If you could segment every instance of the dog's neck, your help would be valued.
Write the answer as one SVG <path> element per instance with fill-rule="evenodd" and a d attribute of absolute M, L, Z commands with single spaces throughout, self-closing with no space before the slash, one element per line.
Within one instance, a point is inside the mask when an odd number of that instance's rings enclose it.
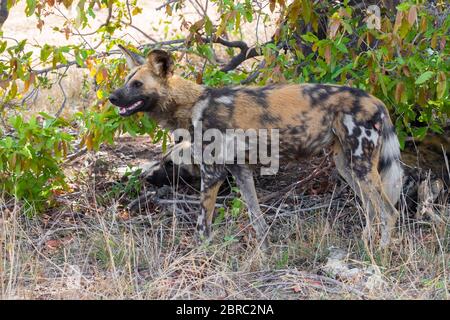
<path fill-rule="evenodd" d="M 192 81 L 188 80 L 176 75 L 175 75 L 168 79 L 168 94 L 170 98 L 168 105 L 169 112 L 174 119 L 175 125 L 179 128 L 184 128 L 188 129 L 190 127 L 191 123 L 192 108 L 198 100 L 205 89 L 204 87 Z"/>

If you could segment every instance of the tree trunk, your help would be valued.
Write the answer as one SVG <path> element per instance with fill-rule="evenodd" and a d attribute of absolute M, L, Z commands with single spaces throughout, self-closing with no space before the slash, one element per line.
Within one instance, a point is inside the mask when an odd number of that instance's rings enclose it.
<path fill-rule="evenodd" d="M 7 20 L 9 12 L 8 9 L 8 0 L 0 0 L 0 31 L 5 21 Z"/>

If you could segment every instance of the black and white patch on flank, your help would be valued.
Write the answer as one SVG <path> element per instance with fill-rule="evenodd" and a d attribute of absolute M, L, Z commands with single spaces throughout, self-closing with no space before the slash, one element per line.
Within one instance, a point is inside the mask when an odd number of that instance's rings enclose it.
<path fill-rule="evenodd" d="M 207 97 L 203 99 L 198 101 L 194 106 L 192 112 L 192 123 L 194 127 L 197 127 L 200 121 L 202 121 L 203 115 L 204 110 L 209 106 L 210 102 L 210 97 Z"/>
<path fill-rule="evenodd" d="M 224 95 L 225 96 L 221 96 L 214 99 L 215 102 L 218 103 L 226 105 L 232 105 L 233 103 L 233 97 Z"/>

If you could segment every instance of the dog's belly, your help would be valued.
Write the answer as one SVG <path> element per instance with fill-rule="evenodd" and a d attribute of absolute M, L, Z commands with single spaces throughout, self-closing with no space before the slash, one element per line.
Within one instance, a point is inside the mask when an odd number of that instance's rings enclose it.
<path fill-rule="evenodd" d="M 280 129 L 280 138 L 279 147 L 280 159 L 284 158 L 288 160 L 293 160 L 313 155 L 319 152 L 324 148 L 330 145 L 333 141 L 335 137 L 330 127 L 322 131 L 310 132 L 303 132 L 296 130 L 289 129 L 285 131 Z"/>

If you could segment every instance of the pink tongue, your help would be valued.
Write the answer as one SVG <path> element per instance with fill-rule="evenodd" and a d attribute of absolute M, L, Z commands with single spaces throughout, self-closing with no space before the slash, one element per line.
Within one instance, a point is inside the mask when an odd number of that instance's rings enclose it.
<path fill-rule="evenodd" d="M 126 108 L 121 107 L 120 109 L 120 113 L 125 113 L 126 112 Z"/>

